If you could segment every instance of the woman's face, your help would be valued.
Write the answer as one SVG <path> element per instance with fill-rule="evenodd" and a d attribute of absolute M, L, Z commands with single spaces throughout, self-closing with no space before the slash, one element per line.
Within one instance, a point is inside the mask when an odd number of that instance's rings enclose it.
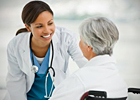
<path fill-rule="evenodd" d="M 47 44 L 45 43 L 49 44 L 55 31 L 55 25 L 53 19 L 53 15 L 49 12 L 47 11 L 43 11 L 45 12 L 40 13 L 36 20 L 32 23 L 31 23 L 29 28 L 30 32 L 32 32 L 33 35 L 32 39 L 37 42 L 42 43 L 43 43 Z"/>

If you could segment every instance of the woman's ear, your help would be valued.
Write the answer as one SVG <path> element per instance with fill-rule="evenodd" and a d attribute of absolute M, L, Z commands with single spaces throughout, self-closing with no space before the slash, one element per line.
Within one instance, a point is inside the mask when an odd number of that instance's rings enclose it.
<path fill-rule="evenodd" d="M 95 52 L 94 52 L 92 47 L 88 46 L 88 51 L 90 55 L 89 57 L 90 59 L 96 56 L 97 56 Z"/>
<path fill-rule="evenodd" d="M 88 46 L 88 52 L 92 51 L 92 47 Z"/>
<path fill-rule="evenodd" d="M 26 24 L 25 25 L 26 28 L 30 33 L 31 31 L 30 27 Z"/>

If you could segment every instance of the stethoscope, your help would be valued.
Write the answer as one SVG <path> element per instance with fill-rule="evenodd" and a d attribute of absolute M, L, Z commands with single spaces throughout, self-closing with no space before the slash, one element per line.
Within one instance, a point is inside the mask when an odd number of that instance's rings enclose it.
<path fill-rule="evenodd" d="M 52 47 L 52 54 L 50 66 L 48 68 L 46 73 L 45 86 L 45 90 L 46 96 L 45 94 L 44 98 L 48 98 L 49 99 L 52 93 L 54 80 L 55 76 L 55 71 L 53 67 L 52 66 L 53 59 L 54 55 L 54 50 L 52 41 L 51 39 L 51 43 L 50 43 Z M 49 70 L 52 70 L 53 72 L 53 76 L 51 89 L 49 95 L 47 95 L 47 81 L 49 73 Z M 35 65 L 33 57 L 33 52 L 32 55 L 32 60 L 33 64 L 31 68 L 31 71 L 34 73 L 38 72 L 38 67 Z M 30 39 L 30 49 L 31 47 L 31 42 L 32 34 L 31 32 Z M 31 50 L 32 52 L 32 49 Z"/>

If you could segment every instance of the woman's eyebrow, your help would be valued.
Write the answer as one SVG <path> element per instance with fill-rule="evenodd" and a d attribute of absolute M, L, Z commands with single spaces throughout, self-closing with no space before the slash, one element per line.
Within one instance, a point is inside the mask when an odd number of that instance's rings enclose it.
<path fill-rule="evenodd" d="M 54 19 L 52 19 L 48 21 L 48 23 L 52 20 Z"/>
<path fill-rule="evenodd" d="M 42 25 L 42 23 L 37 23 L 34 25 Z"/>

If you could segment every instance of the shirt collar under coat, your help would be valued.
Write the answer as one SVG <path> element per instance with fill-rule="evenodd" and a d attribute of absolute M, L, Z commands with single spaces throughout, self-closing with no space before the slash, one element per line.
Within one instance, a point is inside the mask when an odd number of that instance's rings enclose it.
<path fill-rule="evenodd" d="M 95 57 L 94 57 L 91 59 L 89 61 L 85 66 L 92 67 L 100 66 L 104 65 L 108 63 L 111 63 L 116 64 L 116 61 L 114 57 L 113 56 L 105 55 L 100 55 Z"/>

